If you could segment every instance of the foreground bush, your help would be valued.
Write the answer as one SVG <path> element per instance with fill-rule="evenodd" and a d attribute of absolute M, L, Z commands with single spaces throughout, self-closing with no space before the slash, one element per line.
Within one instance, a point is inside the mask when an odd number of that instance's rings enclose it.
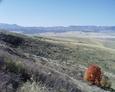
<path fill-rule="evenodd" d="M 17 92 L 49 92 L 47 88 L 42 86 L 43 85 L 38 84 L 35 82 L 32 83 L 28 81 L 29 82 L 24 83 L 22 87 L 17 90 Z"/>

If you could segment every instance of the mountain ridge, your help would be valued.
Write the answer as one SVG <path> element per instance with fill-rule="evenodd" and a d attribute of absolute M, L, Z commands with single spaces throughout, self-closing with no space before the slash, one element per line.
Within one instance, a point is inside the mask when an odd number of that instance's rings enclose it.
<path fill-rule="evenodd" d="M 72 31 L 77 32 L 87 32 L 85 33 L 90 32 L 115 32 L 115 26 L 91 26 L 93 25 L 89 26 L 74 26 L 74 25 L 65 27 L 63 26 L 46 27 L 28 27 L 20 26 L 16 24 L 10 24 L 0 23 L 0 29 L 8 30 L 8 31 L 20 33 L 29 34 L 34 34 L 39 33 L 37 34 L 42 33 L 50 32 L 59 33 Z"/>

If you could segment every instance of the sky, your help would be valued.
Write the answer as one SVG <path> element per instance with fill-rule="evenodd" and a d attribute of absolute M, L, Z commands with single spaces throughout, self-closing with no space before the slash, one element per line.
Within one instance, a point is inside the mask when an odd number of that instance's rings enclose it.
<path fill-rule="evenodd" d="M 19 24 L 17 25 L 28 26 L 62 26 L 79 25 L 87 25 L 106 26 L 114 26 L 115 24 L 115 0 L 2 0 L 2 1 L 0 4 L 0 23 Z"/>

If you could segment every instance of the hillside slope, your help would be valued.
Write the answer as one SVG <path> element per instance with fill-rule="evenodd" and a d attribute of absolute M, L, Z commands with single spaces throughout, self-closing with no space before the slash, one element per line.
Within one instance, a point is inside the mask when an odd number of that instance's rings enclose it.
<path fill-rule="evenodd" d="M 61 41 L 54 39 L 50 39 L 42 37 L 29 37 L 17 34 L 7 33 L 0 32 L 0 61 L 1 65 L 0 74 L 1 75 L 0 80 L 3 84 L 0 85 L 0 91 L 5 92 L 7 91 L 5 89 L 7 86 L 9 91 L 10 90 L 18 91 L 23 84 L 27 82 L 27 80 L 31 81 L 39 82 L 50 92 L 105 92 L 108 90 L 104 90 L 95 86 L 90 86 L 84 81 L 83 80 L 83 76 L 85 68 L 89 65 L 93 63 L 95 63 L 101 66 L 103 70 L 107 74 L 112 74 L 111 79 L 113 79 L 115 74 L 115 67 L 114 69 L 115 61 L 115 57 L 114 59 L 115 52 L 114 50 L 101 46 L 97 45 L 93 45 L 84 43 L 78 43 L 65 41 Z M 109 89 L 112 91 L 114 92 L 114 89 Z M 12 85 L 17 83 L 17 86 Z M 46 92 L 48 91 L 43 91 Z M 32 76 L 32 80 L 31 79 Z"/>

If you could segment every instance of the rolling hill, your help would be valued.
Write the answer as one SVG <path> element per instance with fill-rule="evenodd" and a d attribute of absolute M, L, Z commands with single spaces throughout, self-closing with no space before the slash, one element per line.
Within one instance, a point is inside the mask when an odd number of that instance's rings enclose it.
<path fill-rule="evenodd" d="M 107 45 L 104 41 L 105 39 L 87 38 L 83 38 L 59 37 L 48 37 L 32 36 L 32 37 L 20 34 L 14 33 L 4 32 L 0 32 L 0 61 L 1 65 L 0 74 L 0 80 L 2 84 L 0 86 L 0 91 L 5 92 L 7 87 L 7 90 L 11 90 L 22 92 L 19 90 L 24 90 L 24 88 L 30 90 L 38 90 L 34 92 L 36 92 L 39 90 L 42 92 L 105 92 L 107 91 L 114 92 L 115 86 L 115 56 L 115 49 Z M 91 64 L 97 64 L 101 67 L 104 72 L 104 74 L 108 76 L 111 79 L 112 83 L 112 88 L 108 90 L 105 90 L 95 86 L 89 86 L 83 79 L 83 75 L 86 68 L 86 67 L 90 65 Z M 30 85 L 33 89 L 29 88 Z"/>

